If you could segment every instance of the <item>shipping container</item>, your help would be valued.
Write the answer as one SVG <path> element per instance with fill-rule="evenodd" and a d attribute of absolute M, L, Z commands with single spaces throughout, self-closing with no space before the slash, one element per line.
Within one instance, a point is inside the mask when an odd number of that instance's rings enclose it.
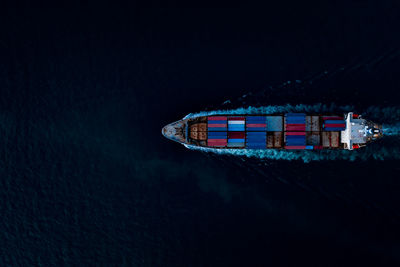
<path fill-rule="evenodd" d="M 306 135 L 306 144 L 309 145 L 317 146 L 320 145 L 320 137 L 321 139 L 319 132 L 308 132 Z"/>
<path fill-rule="evenodd" d="M 207 142 L 209 146 L 226 146 L 227 144 L 227 139 L 208 139 Z"/>
<path fill-rule="evenodd" d="M 273 133 L 274 137 L 274 147 L 277 148 L 278 148 L 282 147 L 282 132 L 275 132 Z"/>
<path fill-rule="evenodd" d="M 320 131 L 319 122 L 319 116 L 306 116 L 306 131 Z"/>
<path fill-rule="evenodd" d="M 228 132 L 228 138 L 233 139 L 239 139 L 237 138 L 241 139 L 240 138 L 244 139 L 246 135 L 245 136 L 245 132 Z"/>
<path fill-rule="evenodd" d="M 226 122 L 227 118 L 226 116 L 210 116 L 206 118 L 209 120 L 207 121 L 220 120 L 225 120 Z"/>
<path fill-rule="evenodd" d="M 312 122 L 311 131 L 320 131 L 320 117 L 318 116 L 312 116 Z"/>
<path fill-rule="evenodd" d="M 244 147 L 245 143 L 245 132 L 228 132 L 228 147 Z"/>
<path fill-rule="evenodd" d="M 345 128 L 345 124 L 324 124 L 324 128 Z"/>
<path fill-rule="evenodd" d="M 267 128 L 266 130 L 270 132 L 279 132 L 283 130 L 283 117 L 281 116 L 266 116 L 266 120 Z"/>
<path fill-rule="evenodd" d="M 345 124 L 345 121 L 343 120 L 326 120 L 325 119 L 324 124 Z"/>
<path fill-rule="evenodd" d="M 300 136 L 305 136 L 306 134 L 306 132 L 286 132 L 286 135 L 293 136 L 299 135 Z"/>
<path fill-rule="evenodd" d="M 264 116 L 248 116 L 246 119 L 246 130 L 249 131 L 265 131 L 266 129 L 266 117 Z"/>
<path fill-rule="evenodd" d="M 286 124 L 305 124 L 306 122 L 306 121 L 305 117 L 286 117 Z"/>
<path fill-rule="evenodd" d="M 227 147 L 233 147 L 240 148 L 245 146 L 245 143 L 243 142 L 238 143 L 232 142 L 228 142 Z"/>
<path fill-rule="evenodd" d="M 245 143 L 245 139 L 228 139 L 228 142 L 227 146 L 230 147 L 244 147 Z"/>
<path fill-rule="evenodd" d="M 259 149 L 266 148 L 266 132 L 247 132 L 246 137 L 247 135 L 246 143 L 246 147 L 252 149 Z"/>
<path fill-rule="evenodd" d="M 329 128 L 324 128 L 324 131 L 343 131 L 346 129 L 343 127 L 327 127 Z"/>
<path fill-rule="evenodd" d="M 227 132 L 208 132 L 208 138 L 211 139 L 226 138 L 227 136 Z"/>
<path fill-rule="evenodd" d="M 208 117 L 208 131 L 226 131 L 227 129 L 227 117 L 225 116 L 210 116 L 212 117 Z"/>
<path fill-rule="evenodd" d="M 286 139 L 286 145 L 290 145 L 288 146 L 295 145 L 306 145 L 306 144 L 305 140 L 299 139 Z"/>
<path fill-rule="evenodd" d="M 304 149 L 307 147 L 305 146 L 299 146 L 295 145 L 293 146 L 285 146 L 285 149 Z"/>
<path fill-rule="evenodd" d="M 337 132 L 330 132 L 331 138 L 331 147 L 337 148 L 337 146 L 338 148 L 340 144 L 339 135 L 341 133 Z"/>
<path fill-rule="evenodd" d="M 274 133 L 269 132 L 271 133 L 267 133 L 267 147 L 269 148 L 273 148 L 275 144 L 274 143 Z M 277 132 L 275 133 L 279 133 L 281 132 Z"/>
<path fill-rule="evenodd" d="M 335 148 L 339 146 L 339 132 L 322 132 L 322 143 L 323 147 L 333 147 Z"/>
<path fill-rule="evenodd" d="M 228 131 L 245 131 L 245 118 L 243 117 L 232 117 L 228 118 Z"/>
<path fill-rule="evenodd" d="M 305 131 L 305 125 L 286 125 L 286 131 Z"/>
<path fill-rule="evenodd" d="M 325 147 L 330 147 L 330 132 L 322 132 L 322 146 Z"/>
<path fill-rule="evenodd" d="M 306 120 L 305 125 L 306 123 L 306 127 L 305 131 L 312 131 L 312 116 L 306 116 Z"/>

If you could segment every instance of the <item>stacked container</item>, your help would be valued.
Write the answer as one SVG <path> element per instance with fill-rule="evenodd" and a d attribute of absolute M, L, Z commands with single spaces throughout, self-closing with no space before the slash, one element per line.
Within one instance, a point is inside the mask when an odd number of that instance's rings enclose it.
<path fill-rule="evenodd" d="M 346 126 L 344 119 L 341 117 L 323 117 L 323 127 L 324 131 L 341 131 L 345 130 Z"/>
<path fill-rule="evenodd" d="M 227 131 L 227 117 L 225 116 L 210 116 L 212 117 L 208 117 L 208 131 Z"/>
<path fill-rule="evenodd" d="M 225 147 L 227 144 L 227 117 L 225 116 L 212 116 L 208 117 L 208 146 L 219 147 Z"/>
<path fill-rule="evenodd" d="M 265 149 L 266 147 L 267 136 L 266 135 L 266 117 L 264 116 L 249 116 L 246 118 L 247 122 L 246 126 L 247 132 L 247 143 L 246 147 L 250 149 Z"/>
<path fill-rule="evenodd" d="M 286 131 L 305 131 L 305 122 L 306 124 L 305 118 L 305 114 L 303 113 L 289 113 L 287 114 L 286 115 Z"/>
<path fill-rule="evenodd" d="M 243 117 L 230 117 L 228 120 L 228 147 L 244 147 L 245 143 L 245 118 Z"/>
<path fill-rule="evenodd" d="M 282 116 L 267 116 L 266 119 L 267 129 L 265 129 L 269 132 L 279 132 L 283 130 L 282 124 L 283 126 L 282 120 Z"/>
<path fill-rule="evenodd" d="M 246 147 L 250 149 L 265 149 L 266 147 L 266 132 L 247 132 L 247 142 Z"/>
<path fill-rule="evenodd" d="M 249 131 L 261 131 L 265 132 L 267 124 L 266 123 L 266 117 L 264 116 L 248 116 L 247 119 L 246 130 Z"/>
<path fill-rule="evenodd" d="M 286 130 L 285 134 L 286 140 L 286 144 L 285 148 L 288 149 L 305 149 L 306 147 L 306 137 L 305 130 L 306 124 L 305 126 L 306 121 L 305 114 L 301 113 L 289 113 L 285 115 L 286 119 Z"/>

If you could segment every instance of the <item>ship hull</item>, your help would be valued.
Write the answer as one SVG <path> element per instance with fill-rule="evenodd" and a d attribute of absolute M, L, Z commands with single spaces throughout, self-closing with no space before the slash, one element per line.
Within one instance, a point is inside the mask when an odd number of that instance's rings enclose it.
<path fill-rule="evenodd" d="M 209 116 L 189 117 L 170 124 L 164 127 L 162 132 L 165 137 L 190 147 L 199 147 L 215 149 L 274 149 L 297 150 L 347 149 L 352 150 L 362 147 L 382 137 L 382 126 L 372 122 L 350 112 L 346 114 L 308 114 L 302 113 L 268 114 L 237 115 L 221 114 Z"/>

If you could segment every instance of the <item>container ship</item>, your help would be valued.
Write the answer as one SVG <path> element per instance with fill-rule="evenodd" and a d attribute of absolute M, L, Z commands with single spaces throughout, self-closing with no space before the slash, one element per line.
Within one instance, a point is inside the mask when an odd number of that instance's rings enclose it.
<path fill-rule="evenodd" d="M 218 149 L 269 149 L 302 150 L 341 149 L 354 150 L 362 147 L 382 137 L 382 125 L 371 122 L 352 112 L 344 114 L 331 114 L 327 115 L 298 113 L 241 115 L 221 114 L 216 115 L 192 117 L 188 116 L 183 119 L 167 125 L 162 130 L 162 134 L 167 138 L 189 147 L 193 146 L 198 147 Z"/>

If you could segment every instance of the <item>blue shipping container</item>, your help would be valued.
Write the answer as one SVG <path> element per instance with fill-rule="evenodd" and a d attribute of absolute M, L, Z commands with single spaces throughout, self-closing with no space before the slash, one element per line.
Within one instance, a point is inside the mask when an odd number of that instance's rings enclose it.
<path fill-rule="evenodd" d="M 282 118 L 281 116 L 268 116 L 266 117 L 267 129 L 265 130 L 270 131 L 282 131 L 283 127 L 281 126 L 283 125 Z"/>
<path fill-rule="evenodd" d="M 304 117 L 290 117 L 286 118 L 286 123 L 289 124 L 304 124 L 306 120 L 305 119 Z"/>
<path fill-rule="evenodd" d="M 245 139 L 228 139 L 228 143 L 241 143 L 245 142 Z"/>
<path fill-rule="evenodd" d="M 249 116 L 245 118 L 247 119 L 245 120 L 250 121 L 265 121 L 266 117 L 264 116 Z"/>
<path fill-rule="evenodd" d="M 331 127 L 329 128 L 324 128 L 324 131 L 343 131 L 346 129 L 344 128 L 339 128 Z"/>
<path fill-rule="evenodd" d="M 243 125 L 229 125 L 228 128 L 229 131 L 245 131 L 245 126 Z"/>
<path fill-rule="evenodd" d="M 261 137 L 266 138 L 266 132 L 247 132 L 246 136 L 249 138 L 257 138 Z M 256 133 L 258 134 L 255 134 Z"/>
<path fill-rule="evenodd" d="M 345 124 L 345 121 L 343 120 L 327 120 L 326 119 L 325 124 Z"/>
<path fill-rule="evenodd" d="M 247 131 L 266 131 L 266 127 L 249 127 L 248 126 Z"/>

